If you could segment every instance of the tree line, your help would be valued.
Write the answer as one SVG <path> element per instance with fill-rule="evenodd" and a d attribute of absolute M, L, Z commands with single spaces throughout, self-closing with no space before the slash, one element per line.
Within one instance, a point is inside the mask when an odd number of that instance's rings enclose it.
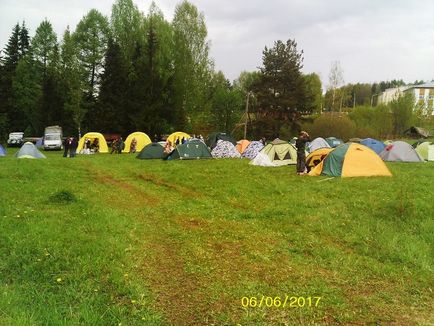
<path fill-rule="evenodd" d="M 142 13 L 131 0 L 115 0 L 109 18 L 92 8 L 72 30 L 69 26 L 59 40 L 50 22 L 46 19 L 39 24 L 32 38 L 24 22 L 16 25 L 0 57 L 0 135 L 3 139 L 11 131 L 23 131 L 28 135 L 41 135 L 47 125 L 61 125 L 68 136 L 89 131 L 126 135 L 137 130 L 153 135 L 167 134 L 177 130 L 206 134 L 217 130 L 241 136 L 247 123 L 247 138 L 288 136 L 300 130 L 304 116 L 327 109 L 338 110 L 342 107 L 372 104 L 374 95 L 393 85 L 399 85 L 402 81 L 349 85 L 331 88 L 324 95 L 320 78 L 316 73 L 302 74 L 304 52 L 298 49 L 296 40 L 275 41 L 272 47 L 265 47 L 262 53 L 262 65 L 258 71 L 241 73 L 232 84 L 221 71 L 215 71 L 213 60 L 209 57 L 210 45 L 204 16 L 191 2 L 183 1 L 176 6 L 172 21 L 168 21 L 156 4 L 152 3 L 147 13 Z"/>
<path fill-rule="evenodd" d="M 42 21 L 31 38 L 24 22 L 15 26 L 0 59 L 1 78 L 0 83 L 0 134 L 15 131 L 24 131 L 28 134 L 41 134 L 46 125 L 61 124 L 67 133 L 76 135 L 77 131 L 93 130 L 110 133 L 126 133 L 136 130 L 141 130 L 153 135 L 179 130 L 209 129 L 214 128 L 229 130 L 242 108 L 243 99 L 241 92 L 230 84 L 221 72 L 215 72 L 209 54 L 209 45 L 204 17 L 191 2 L 184 1 L 176 5 L 173 21 L 167 22 L 160 9 L 153 2 L 147 14 L 142 13 L 131 0 L 119 0 L 113 5 L 110 19 L 93 8 L 84 16 L 73 30 L 68 27 L 59 41 L 49 20 Z"/>

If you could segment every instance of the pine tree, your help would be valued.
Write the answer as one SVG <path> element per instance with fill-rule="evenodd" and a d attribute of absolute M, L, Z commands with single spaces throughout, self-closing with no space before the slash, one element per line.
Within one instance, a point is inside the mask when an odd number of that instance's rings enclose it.
<path fill-rule="evenodd" d="M 101 77 L 101 87 L 99 97 L 99 101 L 96 112 L 94 116 L 94 128 L 104 132 L 112 132 L 125 134 L 131 131 L 131 124 L 125 111 L 127 107 L 127 97 L 128 79 L 126 67 L 120 47 L 116 42 L 110 39 L 108 43 L 108 47 L 105 58 L 104 72 Z"/>
<path fill-rule="evenodd" d="M 23 22 L 20 29 L 19 36 L 19 44 L 18 42 L 19 48 L 19 54 L 20 58 L 24 56 L 27 52 L 29 50 L 30 44 L 30 39 L 28 30 L 25 25 L 25 24 L 24 20 Z"/>
<path fill-rule="evenodd" d="M 18 23 L 13 28 L 12 34 L 4 51 L 4 55 L 2 67 L 2 72 L 0 76 L 0 129 L 1 127 L 0 133 L 4 135 L 9 132 L 14 131 L 24 131 L 25 127 L 25 121 L 24 112 L 15 110 L 14 107 L 12 85 L 20 58 L 20 33 L 21 29 Z"/>

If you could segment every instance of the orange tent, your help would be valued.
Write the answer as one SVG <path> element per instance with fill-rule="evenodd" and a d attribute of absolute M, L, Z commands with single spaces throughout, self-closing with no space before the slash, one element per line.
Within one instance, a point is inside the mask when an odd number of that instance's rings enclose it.
<path fill-rule="evenodd" d="M 251 142 L 245 139 L 242 140 L 239 140 L 237 143 L 236 148 L 241 155 L 249 145 L 250 143 Z"/>

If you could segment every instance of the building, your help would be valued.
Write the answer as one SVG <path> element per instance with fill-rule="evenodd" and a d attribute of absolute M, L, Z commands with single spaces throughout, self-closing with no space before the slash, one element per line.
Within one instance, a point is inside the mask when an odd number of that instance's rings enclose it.
<path fill-rule="evenodd" d="M 378 104 L 386 104 L 390 102 L 400 96 L 407 93 L 411 93 L 415 100 L 415 107 L 423 109 L 423 112 L 427 114 L 430 113 L 434 113 L 434 82 L 430 82 L 432 83 L 428 83 L 417 85 L 411 85 L 394 88 L 387 89 L 382 93 L 378 97 Z"/>

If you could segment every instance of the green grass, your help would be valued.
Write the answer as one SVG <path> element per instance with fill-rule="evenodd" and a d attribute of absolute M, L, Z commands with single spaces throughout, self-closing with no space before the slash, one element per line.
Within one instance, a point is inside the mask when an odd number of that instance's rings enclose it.
<path fill-rule="evenodd" d="M 163 161 L 140 161 L 129 155 L 98 155 L 64 159 L 59 153 L 49 152 L 47 160 L 17 160 L 10 156 L 0 159 L 0 325 L 161 325 L 214 325 L 373 324 L 425 325 L 434 323 L 432 312 L 434 301 L 434 186 L 434 164 L 389 164 L 393 178 L 347 178 L 297 177 L 295 167 L 267 168 L 253 167 L 243 160 Z M 322 297 L 317 307 L 290 308 L 242 307 L 241 298 L 269 296 Z"/>

